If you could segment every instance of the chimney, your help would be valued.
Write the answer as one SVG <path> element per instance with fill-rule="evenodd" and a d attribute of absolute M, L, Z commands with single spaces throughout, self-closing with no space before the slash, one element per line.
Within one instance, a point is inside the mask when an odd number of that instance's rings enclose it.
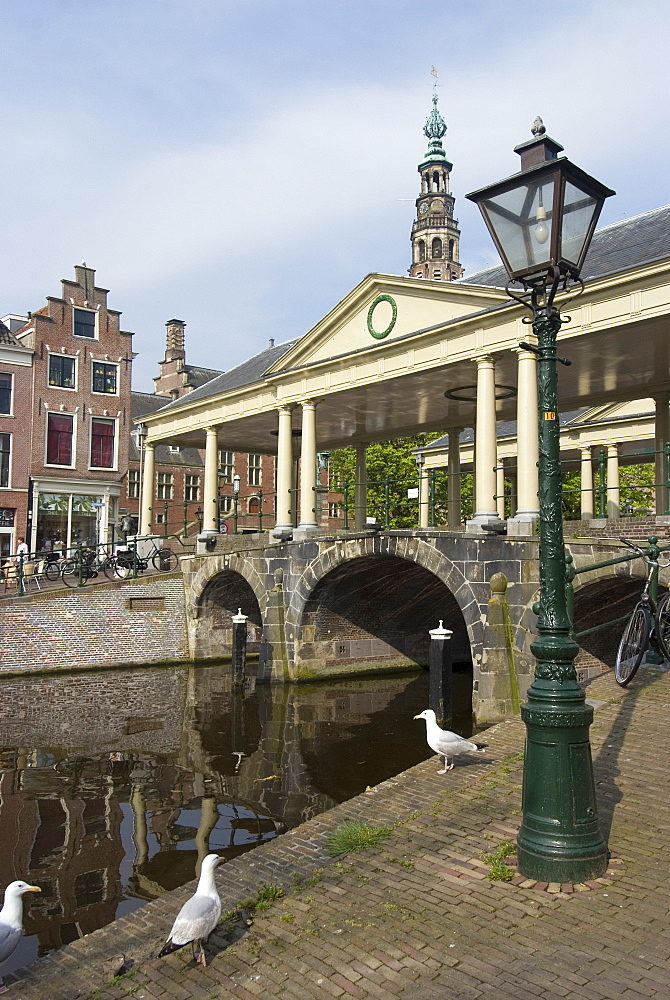
<path fill-rule="evenodd" d="M 185 359 L 185 330 L 186 322 L 174 318 L 166 322 L 166 351 L 165 360 L 181 359 Z"/>
<path fill-rule="evenodd" d="M 93 305 L 94 293 L 95 270 L 86 266 L 86 262 L 82 260 L 81 264 L 74 267 L 76 283 L 84 289 L 84 299 Z"/>
<path fill-rule="evenodd" d="M 273 348 L 275 345 L 275 339 L 273 338 L 269 338 L 269 348 Z"/>

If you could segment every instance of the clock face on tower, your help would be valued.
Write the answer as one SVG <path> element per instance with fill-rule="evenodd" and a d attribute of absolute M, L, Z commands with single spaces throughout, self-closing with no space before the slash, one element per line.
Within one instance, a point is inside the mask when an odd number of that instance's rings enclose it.
<path fill-rule="evenodd" d="M 428 210 L 428 204 L 424 201 L 420 206 L 419 210 L 421 214 L 425 214 Z"/>

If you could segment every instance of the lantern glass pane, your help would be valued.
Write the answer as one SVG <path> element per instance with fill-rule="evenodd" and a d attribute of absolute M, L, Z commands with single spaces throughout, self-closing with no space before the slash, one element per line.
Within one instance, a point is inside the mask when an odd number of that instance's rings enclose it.
<path fill-rule="evenodd" d="M 551 262 L 553 198 L 554 194 L 554 177 L 530 180 L 523 185 L 483 201 L 483 206 L 508 263 L 510 272 L 514 273 Z"/>
<path fill-rule="evenodd" d="M 572 183 L 566 180 L 565 189 L 562 234 L 562 259 L 578 266 L 589 230 L 590 224 L 598 205 L 598 200 L 577 187 Z"/>

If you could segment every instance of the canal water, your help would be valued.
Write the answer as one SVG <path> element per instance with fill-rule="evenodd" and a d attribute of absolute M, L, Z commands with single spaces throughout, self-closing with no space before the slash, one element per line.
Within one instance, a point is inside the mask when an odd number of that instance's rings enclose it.
<path fill-rule="evenodd" d="M 25 938 L 2 972 L 9 972 L 100 927 L 193 878 L 197 861 L 212 850 L 230 859 L 429 757 L 424 723 L 412 718 L 428 705 L 427 671 L 287 686 L 256 686 L 251 677 L 240 695 L 231 691 L 229 664 L 206 667 L 148 668 L 3 680 L 0 717 L 0 888 L 20 877 L 41 887 L 42 894 L 26 897 Z M 454 730 L 471 735 L 471 672 L 454 673 Z"/>

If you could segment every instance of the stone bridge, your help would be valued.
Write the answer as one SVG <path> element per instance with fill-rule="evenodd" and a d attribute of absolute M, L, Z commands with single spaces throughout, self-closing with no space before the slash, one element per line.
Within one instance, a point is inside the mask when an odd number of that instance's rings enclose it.
<path fill-rule="evenodd" d="M 537 620 L 531 609 L 539 590 L 537 540 L 493 535 L 471 535 L 456 531 L 397 531 L 314 537 L 303 541 L 267 544 L 265 536 L 221 537 L 216 552 L 183 560 L 190 656 L 195 660 L 231 654 L 231 616 L 240 608 L 248 616 L 251 647 L 259 652 L 259 679 L 275 682 L 428 664 L 429 630 L 441 619 L 453 632 L 454 664 L 473 664 L 473 709 L 479 721 L 491 721 L 513 715 L 532 677 L 534 663 L 530 648 Z M 640 586 L 633 578 L 642 573 L 641 560 L 587 573 L 576 578 L 575 616 L 578 629 L 614 616 L 608 610 L 621 604 L 623 614 Z M 622 553 L 613 542 L 582 540 L 569 545 L 577 567 Z M 579 664 L 583 675 L 600 663 L 603 640 L 597 633 Z"/>

